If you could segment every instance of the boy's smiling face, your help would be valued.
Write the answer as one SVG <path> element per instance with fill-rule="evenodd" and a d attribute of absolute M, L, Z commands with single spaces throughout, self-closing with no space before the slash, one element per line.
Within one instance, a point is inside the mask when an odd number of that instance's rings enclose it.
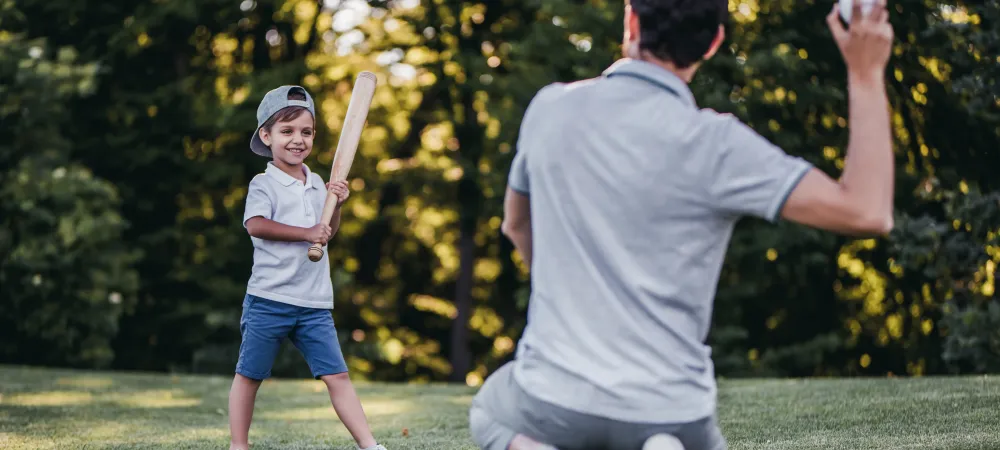
<path fill-rule="evenodd" d="M 302 111 L 298 116 L 287 121 L 278 121 L 268 130 L 266 126 L 260 130 L 261 140 L 271 148 L 274 160 L 287 166 L 294 167 L 300 166 L 312 151 L 315 132 L 313 116 L 307 111 Z"/>

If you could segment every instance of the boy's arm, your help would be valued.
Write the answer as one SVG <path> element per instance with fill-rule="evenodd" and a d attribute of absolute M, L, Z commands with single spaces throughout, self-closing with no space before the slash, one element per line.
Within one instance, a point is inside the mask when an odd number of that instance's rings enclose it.
<path fill-rule="evenodd" d="M 244 225 L 250 235 L 256 238 L 273 241 L 296 242 L 303 241 L 307 242 L 325 244 L 330 236 L 330 226 L 321 224 L 306 228 L 283 224 L 272 220 L 272 203 L 266 188 L 259 178 L 254 178 L 249 186 L 244 214 Z"/>
<path fill-rule="evenodd" d="M 333 195 L 338 197 L 338 200 L 329 224 L 331 236 L 335 235 L 338 232 L 341 221 L 342 213 L 342 207 L 350 195 L 350 189 L 346 180 L 335 182 L 329 182 L 325 184 L 329 195 Z"/>
<path fill-rule="evenodd" d="M 275 241 L 295 242 L 300 241 L 307 241 L 307 234 L 310 229 L 283 224 L 260 216 L 256 216 L 247 220 L 245 225 L 248 232 L 251 236 L 261 239 Z"/>
<path fill-rule="evenodd" d="M 334 211 L 331 221 L 330 225 L 331 231 L 331 237 L 335 235 L 338 232 L 341 221 L 341 216 L 342 210 L 341 206 L 337 206 Z"/>

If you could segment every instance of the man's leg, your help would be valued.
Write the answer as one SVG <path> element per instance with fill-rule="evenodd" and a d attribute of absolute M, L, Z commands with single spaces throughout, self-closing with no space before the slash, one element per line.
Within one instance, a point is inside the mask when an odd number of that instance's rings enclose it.
<path fill-rule="evenodd" d="M 469 415 L 470 429 L 474 443 L 483 450 L 555 450 L 555 448 L 541 443 L 522 434 L 523 430 L 516 430 L 509 424 L 518 422 L 516 416 L 518 412 L 515 403 L 517 399 L 517 389 L 511 389 L 514 382 L 511 372 L 512 363 L 508 363 L 497 370 L 488 378 L 473 400 Z"/>
<path fill-rule="evenodd" d="M 472 438 L 479 448 L 485 450 L 539 450 L 599 448 L 599 444 L 593 445 L 599 440 L 602 427 L 601 419 L 567 410 L 539 400 L 522 390 L 513 377 L 513 363 L 508 363 L 491 374 L 473 399 L 469 417 Z"/>
<path fill-rule="evenodd" d="M 500 423 L 484 409 L 480 407 L 473 406 L 470 411 L 470 431 L 477 446 L 484 450 L 557 450 L 556 448 L 536 441 L 524 435 L 520 434 Z"/>
<path fill-rule="evenodd" d="M 506 426 L 497 422 L 485 409 L 474 404 L 470 409 L 469 418 L 469 426 L 473 441 L 481 450 L 508 450 L 510 444 L 513 440 L 517 433 Z"/>

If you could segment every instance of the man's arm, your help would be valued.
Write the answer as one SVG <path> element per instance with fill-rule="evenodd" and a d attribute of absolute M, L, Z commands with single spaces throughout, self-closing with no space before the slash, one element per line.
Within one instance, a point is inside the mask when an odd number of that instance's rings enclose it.
<path fill-rule="evenodd" d="M 817 169 L 811 169 L 791 193 L 782 210 L 782 215 L 785 219 L 806 225 L 848 234 L 886 234 L 893 228 L 894 162 L 890 133 L 888 106 L 883 82 L 880 78 L 864 79 L 853 78 L 850 82 L 850 107 L 851 129 L 844 170 L 839 183 Z"/>
<path fill-rule="evenodd" d="M 510 239 L 530 270 L 532 253 L 532 237 L 530 211 L 530 198 L 510 188 L 507 188 L 504 203 L 504 218 L 501 227 L 502 233 Z"/>
<path fill-rule="evenodd" d="M 893 228 L 894 164 L 889 110 L 884 79 L 885 64 L 891 47 L 892 31 L 886 20 L 883 1 L 870 16 L 861 20 L 860 10 L 855 11 L 859 19 L 854 22 L 850 31 L 843 29 L 834 9 L 828 18 L 828 22 L 848 64 L 850 135 L 844 170 L 839 181 L 835 181 L 816 169 L 810 170 L 791 193 L 782 210 L 782 216 L 788 220 L 819 228 L 853 234 L 886 234 Z"/>
<path fill-rule="evenodd" d="M 540 108 L 550 99 L 562 92 L 561 83 L 555 83 L 542 88 L 531 101 L 525 111 L 517 142 L 517 150 L 512 160 L 504 202 L 504 217 L 501 226 L 502 233 L 513 243 L 529 270 L 532 266 L 532 230 L 530 212 L 530 195 L 531 183 L 528 156 L 532 147 L 539 147 L 533 130 L 543 125 L 544 115 L 538 117 Z"/>

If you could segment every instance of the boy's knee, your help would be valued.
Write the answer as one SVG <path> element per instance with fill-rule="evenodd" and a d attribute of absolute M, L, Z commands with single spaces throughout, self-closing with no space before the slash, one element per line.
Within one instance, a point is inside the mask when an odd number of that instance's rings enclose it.
<path fill-rule="evenodd" d="M 324 375 L 319 378 L 329 387 L 333 388 L 345 385 L 349 385 L 351 382 L 349 374 L 350 373 L 344 372 L 341 373 Z"/>
<path fill-rule="evenodd" d="M 247 385 L 255 387 L 259 387 L 262 384 L 263 380 L 249 377 L 240 373 L 236 373 L 234 378 L 234 382 L 243 385 Z"/>

